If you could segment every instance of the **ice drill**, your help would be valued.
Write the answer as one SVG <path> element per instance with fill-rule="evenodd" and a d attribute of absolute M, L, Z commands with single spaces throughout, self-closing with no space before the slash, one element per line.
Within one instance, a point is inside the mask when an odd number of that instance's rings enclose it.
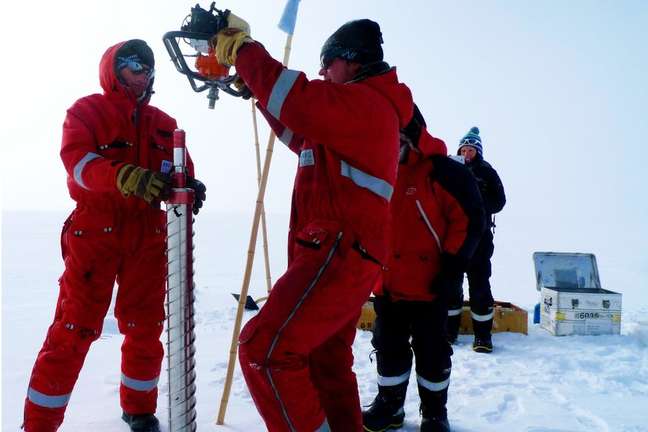
<path fill-rule="evenodd" d="M 193 248 L 193 219 L 192 210 L 194 199 L 194 191 L 186 186 L 186 174 L 185 169 L 186 161 L 185 130 L 175 129 L 173 137 L 174 146 L 173 153 L 173 169 L 172 173 L 173 187 L 171 195 L 166 205 L 167 215 L 167 258 L 168 262 L 167 275 L 167 344 L 169 432 L 196 432 L 196 392 L 194 315 Z"/>

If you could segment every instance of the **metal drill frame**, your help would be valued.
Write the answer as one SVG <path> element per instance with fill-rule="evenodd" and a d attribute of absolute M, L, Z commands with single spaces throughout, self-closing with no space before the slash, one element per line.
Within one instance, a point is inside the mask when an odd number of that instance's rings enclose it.
<path fill-rule="evenodd" d="M 193 219 L 192 214 L 193 190 L 185 187 L 185 164 L 184 131 L 180 135 L 177 130 L 174 135 L 174 187 L 171 197 L 167 202 L 167 300 L 166 304 L 167 314 L 167 346 L 169 426 L 169 432 L 196 432 L 196 392 L 194 315 L 193 248 Z M 176 147 L 177 141 L 182 141 L 182 148 Z"/>
<path fill-rule="evenodd" d="M 186 57 L 195 57 L 196 54 L 183 52 L 178 42 L 180 39 L 185 40 L 189 39 L 209 41 L 214 35 L 204 33 L 200 33 L 188 31 L 169 31 L 163 37 L 163 41 L 174 65 L 178 71 L 186 76 L 193 90 L 198 93 L 209 89 L 208 98 L 210 101 L 210 108 L 212 108 L 216 100 L 218 100 L 218 93 L 220 89 L 233 96 L 238 97 L 249 98 L 250 94 L 248 89 L 239 90 L 234 86 L 234 82 L 239 78 L 237 74 L 232 75 L 219 79 L 210 79 L 202 75 L 193 69 L 187 64 Z"/>

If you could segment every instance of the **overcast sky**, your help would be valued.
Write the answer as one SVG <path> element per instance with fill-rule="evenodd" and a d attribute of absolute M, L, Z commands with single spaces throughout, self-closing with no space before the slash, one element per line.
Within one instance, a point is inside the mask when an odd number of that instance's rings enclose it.
<path fill-rule="evenodd" d="M 640 255 L 639 262 L 647 270 L 648 214 L 644 155 L 648 133 L 648 1 L 437 1 L 301 0 L 290 66 L 316 78 L 322 41 L 347 20 L 368 17 L 381 23 L 386 61 L 398 67 L 399 76 L 412 90 L 432 133 L 444 139 L 453 152 L 461 136 L 474 124 L 481 128 L 485 157 L 500 173 L 510 202 L 498 219 L 500 228 L 511 241 L 527 241 L 540 248 L 629 246 Z M 184 77 L 175 71 L 160 40 L 164 32 L 177 29 L 195 1 L 163 0 L 63 1 L 2 4 L 6 24 L 1 76 L 2 209 L 70 209 L 73 205 L 67 194 L 64 171 L 58 155 L 65 110 L 79 97 L 99 91 L 98 62 L 106 47 L 124 39 L 141 38 L 148 41 L 157 56 L 156 93 L 151 102 L 174 116 L 185 130 L 198 175 L 209 188 L 205 211 L 249 212 L 254 206 L 256 178 L 250 103 L 222 94 L 214 110 L 208 110 L 206 95 L 193 93 Z M 282 57 L 285 35 L 276 27 L 285 0 L 223 0 L 216 6 L 230 9 L 250 22 L 252 33 L 277 59 Z M 279 144 L 275 149 L 266 205 L 269 212 L 287 213 L 296 162 L 293 155 Z M 267 142 L 267 126 L 260 120 L 262 148 Z"/>

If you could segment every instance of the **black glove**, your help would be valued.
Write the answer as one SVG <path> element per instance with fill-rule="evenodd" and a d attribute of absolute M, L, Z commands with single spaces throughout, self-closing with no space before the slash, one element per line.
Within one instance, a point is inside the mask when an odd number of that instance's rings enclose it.
<path fill-rule="evenodd" d="M 467 271 L 469 261 L 465 257 L 445 252 L 441 254 L 441 265 L 443 269 L 452 274 L 462 274 Z"/>
<path fill-rule="evenodd" d="M 193 189 L 195 193 L 194 198 L 193 212 L 196 216 L 198 214 L 200 209 L 203 205 L 203 203 L 206 199 L 206 186 L 200 181 L 192 177 L 188 176 L 187 179 L 187 187 Z"/>
<path fill-rule="evenodd" d="M 169 175 L 154 171 L 130 164 L 126 164 L 119 169 L 117 174 L 116 185 L 118 189 L 125 198 L 132 194 L 141 198 L 150 204 L 152 204 L 169 198 L 171 189 L 171 178 Z"/>
<path fill-rule="evenodd" d="M 245 100 L 249 100 L 253 95 L 251 91 L 240 77 L 238 77 L 233 83 L 236 88 L 241 94 L 241 98 Z"/>
<path fill-rule="evenodd" d="M 460 256 L 447 253 L 442 253 L 441 258 L 441 264 L 439 273 L 430 285 L 430 291 L 437 294 L 446 295 L 452 291 L 459 282 L 463 279 L 463 275 L 467 268 L 468 264 L 468 260 Z"/>

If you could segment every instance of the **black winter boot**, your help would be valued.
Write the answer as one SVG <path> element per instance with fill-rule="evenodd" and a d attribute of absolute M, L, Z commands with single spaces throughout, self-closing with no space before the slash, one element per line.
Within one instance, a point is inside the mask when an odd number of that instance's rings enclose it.
<path fill-rule="evenodd" d="M 122 418 L 129 426 L 132 432 L 160 432 L 159 422 L 157 418 L 152 414 L 140 414 L 130 415 L 124 412 L 123 411 Z"/>
<path fill-rule="evenodd" d="M 387 430 L 400 428 L 403 424 L 405 415 L 404 409 L 405 396 L 408 382 L 395 386 L 379 386 L 379 392 L 370 406 L 368 410 L 362 412 L 364 430 L 370 432 L 382 432 Z"/>
<path fill-rule="evenodd" d="M 420 412 L 422 416 L 420 430 L 422 432 L 450 432 L 446 407 L 448 395 L 448 388 L 437 391 L 431 391 L 419 385 L 418 388 L 421 401 Z"/>
<path fill-rule="evenodd" d="M 493 349 L 491 334 L 493 320 L 491 319 L 484 321 L 478 321 L 473 319 L 473 327 L 475 336 L 473 344 L 473 351 L 481 353 L 491 353 Z"/>
<path fill-rule="evenodd" d="M 480 353 L 492 353 L 493 349 L 492 340 L 490 336 L 486 337 L 475 337 L 473 344 L 473 351 Z"/>
<path fill-rule="evenodd" d="M 420 428 L 420 432 L 450 432 L 450 428 L 448 420 L 447 415 L 443 415 L 427 417 L 423 415 Z"/>

